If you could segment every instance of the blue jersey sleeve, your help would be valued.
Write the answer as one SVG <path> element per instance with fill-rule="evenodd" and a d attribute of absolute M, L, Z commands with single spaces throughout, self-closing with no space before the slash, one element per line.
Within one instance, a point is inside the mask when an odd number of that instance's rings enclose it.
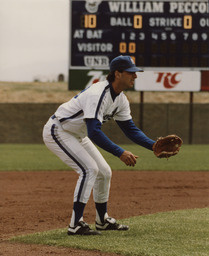
<path fill-rule="evenodd" d="M 103 149 L 111 153 L 116 156 L 120 157 L 125 150 L 120 147 L 114 143 L 103 133 L 101 129 L 101 125 L 102 125 L 100 121 L 96 119 L 85 119 L 87 127 L 88 137 L 97 145 Z"/>
<path fill-rule="evenodd" d="M 150 150 L 152 150 L 152 147 L 155 142 L 155 141 L 147 137 L 134 123 L 132 119 L 125 121 L 116 121 L 119 126 L 123 132 L 124 132 L 127 137 L 137 144 L 138 144 Z"/>

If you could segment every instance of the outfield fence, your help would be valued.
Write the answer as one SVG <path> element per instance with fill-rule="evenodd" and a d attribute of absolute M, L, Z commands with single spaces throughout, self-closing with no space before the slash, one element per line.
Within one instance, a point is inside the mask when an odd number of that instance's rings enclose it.
<path fill-rule="evenodd" d="M 170 104 L 161 103 L 163 104 L 140 103 L 142 104 L 131 104 L 132 116 L 134 121 L 139 128 L 141 127 L 144 132 L 152 139 L 156 139 L 157 137 L 175 133 L 182 137 L 185 144 L 209 144 L 209 104 Z M 43 143 L 42 138 L 42 130 L 45 123 L 48 119 L 55 111 L 60 104 L 19 103 L 14 104 L 8 103 L 1 103 L 0 108 L 1 115 L 0 124 L 1 130 L 0 143 Z M 109 121 L 108 123 L 104 124 L 102 129 L 115 143 L 122 144 L 132 143 L 122 132 L 114 121 Z"/>

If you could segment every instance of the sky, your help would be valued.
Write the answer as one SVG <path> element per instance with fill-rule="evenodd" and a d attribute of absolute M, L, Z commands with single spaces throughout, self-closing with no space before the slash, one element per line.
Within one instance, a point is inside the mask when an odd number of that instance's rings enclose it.
<path fill-rule="evenodd" d="M 69 0 L 0 0 L 0 81 L 12 81 L 29 82 L 37 79 L 41 81 L 56 81 L 59 74 L 63 73 L 67 81 L 69 46 Z"/>

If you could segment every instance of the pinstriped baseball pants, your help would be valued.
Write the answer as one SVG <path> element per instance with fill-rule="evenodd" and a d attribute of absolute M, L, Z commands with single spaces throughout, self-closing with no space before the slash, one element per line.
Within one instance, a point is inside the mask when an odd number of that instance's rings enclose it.
<path fill-rule="evenodd" d="M 80 140 L 68 132 L 63 129 L 60 123 L 57 119 L 52 119 L 50 118 L 44 127 L 43 132 L 43 139 L 46 146 L 66 164 L 70 167 L 74 169 L 79 175 L 75 189 L 74 194 L 74 202 L 81 202 L 86 204 L 88 201 L 93 188 L 93 198 L 96 203 L 103 203 L 108 201 L 109 195 L 111 177 L 112 173 L 110 167 L 105 160 L 101 154 L 95 146 L 87 136 L 81 140 Z"/>

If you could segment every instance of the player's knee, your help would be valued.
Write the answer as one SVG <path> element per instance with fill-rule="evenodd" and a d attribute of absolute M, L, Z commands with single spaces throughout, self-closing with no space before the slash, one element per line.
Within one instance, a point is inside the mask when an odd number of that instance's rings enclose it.
<path fill-rule="evenodd" d="M 96 163 L 94 164 L 89 168 L 91 175 L 96 176 L 98 175 L 99 169 Z"/>
<path fill-rule="evenodd" d="M 109 165 L 105 166 L 105 169 L 103 169 L 103 172 L 102 173 L 104 177 L 106 180 L 110 180 L 112 176 L 112 171 Z"/>
<path fill-rule="evenodd" d="M 99 169 L 98 168 L 94 168 L 93 171 L 94 176 L 97 176 L 99 171 Z"/>

